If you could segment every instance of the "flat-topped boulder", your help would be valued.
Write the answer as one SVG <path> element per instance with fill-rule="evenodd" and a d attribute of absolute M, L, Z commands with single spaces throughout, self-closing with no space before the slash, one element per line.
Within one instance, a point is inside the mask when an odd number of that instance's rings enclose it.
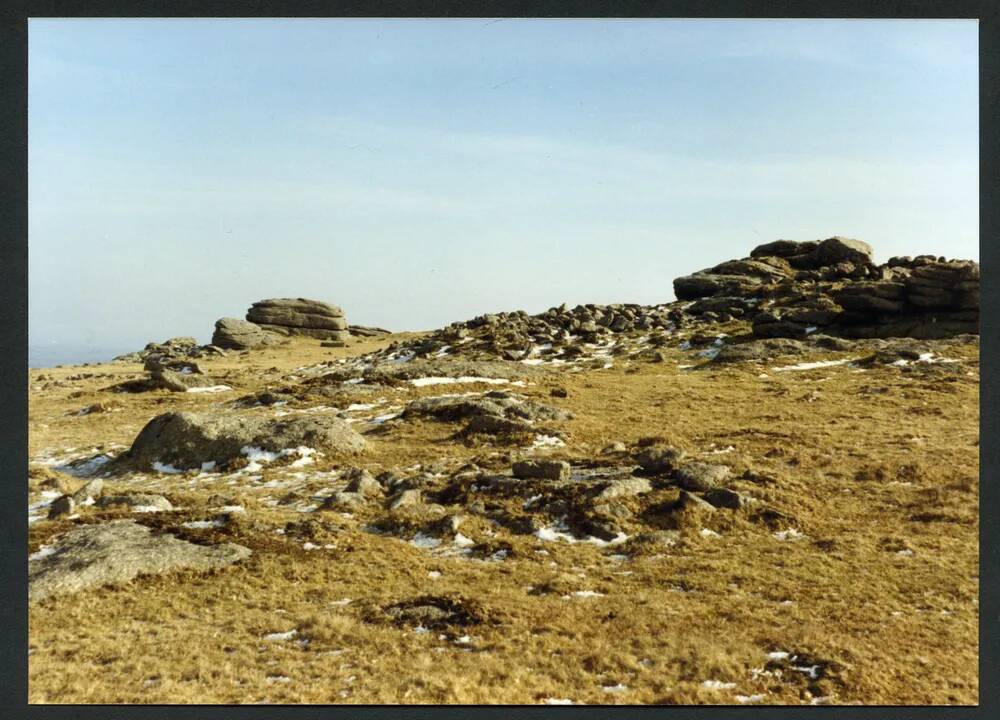
<path fill-rule="evenodd" d="M 249 548 L 231 543 L 209 546 L 190 543 L 167 533 L 157 533 L 130 520 L 119 520 L 101 524 L 91 524 L 80 526 L 57 538 L 51 546 L 29 558 L 28 591 L 30 602 L 40 601 L 55 596 L 111 585 L 123 585 L 143 575 L 157 575 L 183 570 L 212 571 L 245 559 L 252 554 Z"/>
<path fill-rule="evenodd" d="M 321 301 L 302 298 L 272 298 L 256 302 L 248 309 L 246 320 L 270 332 L 285 335 L 301 335 L 328 340 L 343 340 L 349 338 L 348 323 L 341 308 Z"/>

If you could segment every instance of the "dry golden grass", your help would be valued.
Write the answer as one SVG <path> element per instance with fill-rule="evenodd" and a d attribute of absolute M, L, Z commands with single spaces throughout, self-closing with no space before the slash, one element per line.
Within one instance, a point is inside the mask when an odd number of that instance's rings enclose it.
<path fill-rule="evenodd" d="M 682 528 L 677 544 L 617 557 L 626 549 L 548 542 L 471 521 L 460 530 L 476 540 L 508 543 L 512 554 L 500 562 L 441 556 L 393 537 L 364 533 L 365 513 L 350 519 L 331 512 L 308 515 L 261 502 L 264 491 L 216 480 L 189 485 L 176 476 L 110 479 L 112 488 L 159 487 L 182 511 L 138 519 L 171 526 L 208 515 L 204 501 L 214 493 L 236 495 L 248 516 L 224 531 L 189 531 L 185 536 L 209 541 L 226 538 L 256 550 L 249 562 L 208 575 L 181 574 L 34 603 L 30 609 L 30 702 L 41 703 L 531 703 L 562 697 L 578 703 L 737 703 L 737 696 L 762 696 L 761 703 L 958 704 L 978 702 L 978 359 L 974 346 L 947 351 L 964 363 L 956 382 L 885 366 L 857 372 L 846 366 L 780 374 L 754 365 L 679 369 L 692 355 L 666 349 L 667 362 L 553 376 L 516 391 L 576 414 L 565 426 L 568 446 L 549 454 L 573 460 L 594 459 L 607 443 L 662 435 L 694 454 L 735 446 L 716 460 L 756 473 L 732 484 L 786 514 L 803 538 L 781 541 L 768 526 L 739 513 L 715 513 L 704 525 L 720 535 L 706 538 L 695 525 Z M 332 351 L 305 340 L 247 355 L 202 362 L 207 372 L 235 389 L 223 395 L 113 394 L 101 390 L 141 368 L 116 365 L 41 371 L 58 383 L 30 395 L 30 456 L 129 442 L 150 417 L 165 410 L 210 408 L 271 384 L 290 369 L 383 346 L 382 339 Z M 368 435 L 369 449 L 355 464 L 375 470 L 452 459 L 505 466 L 505 454 L 451 440 L 456 425 L 421 421 L 400 423 Z M 456 630 L 421 633 L 380 619 L 380 607 L 425 595 L 448 596 L 474 603 L 485 621 Z M 313 530 L 314 543 L 335 547 L 306 551 L 297 537 L 272 532 L 309 516 L 329 525 Z M 30 550 L 74 524 L 62 520 L 31 525 Z M 430 387 L 384 391 L 390 403 L 454 390 Z M 302 492 L 324 489 L 323 471 L 338 465 L 323 460 L 309 470 Z M 799 655 L 794 665 L 817 666 L 818 679 L 766 654 L 776 650 Z M 96 401 L 120 403 L 120 411 L 81 416 L 70 414 Z M 295 628 L 291 641 L 265 641 L 262 636 Z M 80 372 L 115 375 L 69 381 Z M 266 468 L 262 479 L 282 476 L 283 468 Z M 563 598 L 578 589 L 602 596 Z M 569 391 L 566 398 L 549 397 L 556 385 Z M 80 521 L 114 516 L 94 511 Z M 705 681 L 734 684 L 713 689 Z"/>

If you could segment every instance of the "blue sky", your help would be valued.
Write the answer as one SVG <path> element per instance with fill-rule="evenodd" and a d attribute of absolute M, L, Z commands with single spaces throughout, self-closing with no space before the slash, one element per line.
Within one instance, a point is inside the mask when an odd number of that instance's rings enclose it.
<path fill-rule="evenodd" d="M 664 302 L 672 299 L 672 278 L 747 253 L 760 242 L 848 235 L 874 244 L 878 259 L 926 252 L 978 260 L 978 27 L 972 21 L 284 20 L 32 20 L 29 29 L 29 333 L 31 346 L 125 350 L 181 333 L 207 341 L 219 316 L 242 316 L 251 302 L 267 296 L 307 296 L 340 304 L 352 322 L 402 329 L 429 329 L 489 311 L 524 309 L 534 313 L 564 302 Z"/>

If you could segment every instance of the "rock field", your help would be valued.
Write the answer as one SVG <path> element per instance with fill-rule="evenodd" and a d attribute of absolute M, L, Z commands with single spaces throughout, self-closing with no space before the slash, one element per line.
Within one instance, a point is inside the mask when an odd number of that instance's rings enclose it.
<path fill-rule="evenodd" d="M 823 241 L 766 243 L 739 258 L 674 280 L 677 301 L 651 306 L 616 304 L 488 314 L 421 334 L 349 325 L 340 308 L 308 299 L 262 299 L 242 318 L 221 318 L 208 346 L 178 337 L 104 364 L 30 371 L 29 487 L 30 701 L 82 703 L 272 703 L 976 704 L 978 689 L 978 264 L 922 255 L 875 265 L 869 244 L 832 237 Z"/>

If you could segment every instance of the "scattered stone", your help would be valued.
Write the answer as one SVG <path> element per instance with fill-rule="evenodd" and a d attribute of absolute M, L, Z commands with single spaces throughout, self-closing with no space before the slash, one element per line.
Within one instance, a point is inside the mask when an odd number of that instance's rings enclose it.
<path fill-rule="evenodd" d="M 601 501 L 606 501 L 612 499 L 626 497 L 630 497 L 652 491 L 652 487 L 649 480 L 644 477 L 632 476 L 614 480 L 610 483 L 597 495 L 596 500 Z"/>
<path fill-rule="evenodd" d="M 668 445 L 656 444 L 644 448 L 635 455 L 634 459 L 641 468 L 647 472 L 659 474 L 672 472 L 685 455 L 684 451 Z"/>
<path fill-rule="evenodd" d="M 125 495 L 106 495 L 97 500 L 96 505 L 101 508 L 108 508 L 124 506 L 132 508 L 141 508 L 146 511 L 173 511 L 173 505 L 162 495 L 148 494 L 127 494 Z"/>
<path fill-rule="evenodd" d="M 717 487 L 728 479 L 731 474 L 731 469 L 725 465 L 711 464 L 698 461 L 684 463 L 676 469 L 675 478 L 684 489 L 692 491 L 706 491 Z"/>
<path fill-rule="evenodd" d="M 569 480 L 571 467 L 566 461 L 546 460 L 523 460 L 513 463 L 512 468 L 513 477 L 523 479 L 543 479 L 559 481 Z"/>
<path fill-rule="evenodd" d="M 750 498 L 730 489 L 722 488 L 713 488 L 704 493 L 703 498 L 712 505 L 717 508 L 739 509 L 745 507 L 751 502 Z"/>
<path fill-rule="evenodd" d="M 72 514 L 75 509 L 77 504 L 71 496 L 67 495 L 63 495 L 54 500 L 49 507 L 48 519 L 55 519 L 62 516 Z"/>

